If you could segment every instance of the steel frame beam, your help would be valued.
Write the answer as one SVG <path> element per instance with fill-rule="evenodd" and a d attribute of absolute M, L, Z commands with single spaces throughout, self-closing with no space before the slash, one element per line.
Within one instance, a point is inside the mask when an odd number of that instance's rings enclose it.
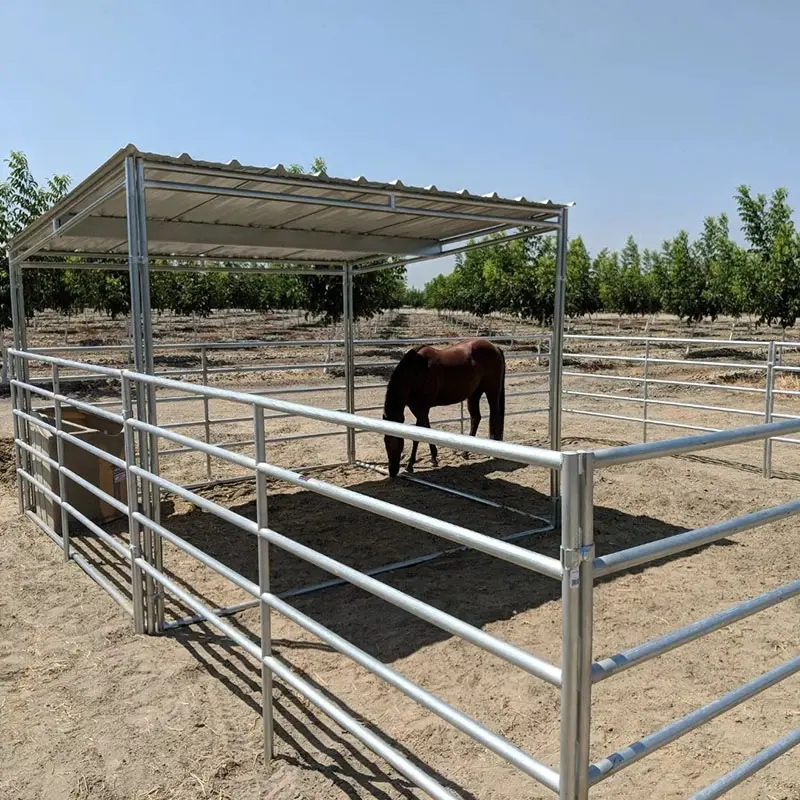
<path fill-rule="evenodd" d="M 260 227 L 214 223 L 176 221 L 172 220 L 149 220 L 148 225 L 148 238 L 150 242 L 176 243 L 203 246 L 210 248 L 223 247 L 258 247 L 283 249 L 293 251 L 303 249 L 373 253 L 439 255 L 443 251 L 437 239 L 419 239 L 408 237 L 396 237 L 373 234 L 346 234 L 312 230 Z M 124 239 L 126 223 L 124 218 L 114 217 L 89 217 L 72 226 L 68 234 L 78 237 L 94 236 L 105 239 Z"/>

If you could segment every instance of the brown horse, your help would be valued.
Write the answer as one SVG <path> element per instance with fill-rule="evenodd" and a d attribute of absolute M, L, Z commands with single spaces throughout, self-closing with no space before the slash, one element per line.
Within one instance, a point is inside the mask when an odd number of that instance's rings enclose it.
<path fill-rule="evenodd" d="M 503 438 L 505 406 L 505 356 L 500 348 L 483 339 L 469 339 L 442 349 L 426 346 L 422 346 L 408 351 L 399 362 L 390 377 L 385 396 L 383 419 L 403 423 L 405 406 L 412 410 L 418 426 L 430 427 L 429 412 L 432 407 L 450 405 L 466 400 L 471 421 L 470 436 L 475 436 L 481 420 L 480 401 L 482 395 L 486 394 L 490 412 L 489 424 L 490 438 L 498 440 Z M 402 438 L 385 435 L 384 440 L 389 463 L 389 475 L 395 478 L 399 472 L 404 443 Z M 407 470 L 411 472 L 416 461 L 418 442 L 414 440 Z M 429 444 L 433 465 L 438 466 L 436 445 Z"/>

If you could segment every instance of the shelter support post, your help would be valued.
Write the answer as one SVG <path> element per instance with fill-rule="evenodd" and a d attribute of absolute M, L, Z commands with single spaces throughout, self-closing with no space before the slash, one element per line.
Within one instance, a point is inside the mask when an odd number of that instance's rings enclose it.
<path fill-rule="evenodd" d="M 346 411 L 351 414 L 355 413 L 355 386 L 354 327 L 353 283 L 354 279 L 352 265 L 348 263 L 345 267 L 343 275 L 343 316 L 345 391 L 346 395 Z M 352 464 L 356 463 L 356 440 L 354 428 L 347 428 L 347 455 L 348 463 Z"/>
<path fill-rule="evenodd" d="M 568 226 L 568 211 L 565 207 L 560 213 L 560 224 L 557 236 L 554 306 L 549 362 L 549 430 L 550 446 L 552 450 L 561 451 L 562 388 L 565 311 L 566 265 Z M 551 499 L 553 511 L 553 520 L 555 525 L 559 509 L 560 477 L 558 470 L 551 470 Z"/>
<path fill-rule="evenodd" d="M 144 166 L 142 158 L 130 156 L 125 159 L 125 180 L 131 304 L 131 326 L 136 372 L 153 374 L 154 370 L 152 325 L 149 278 Z M 150 635 L 164 630 L 164 591 L 147 572 L 146 583 L 147 631 Z M 157 425 L 155 387 L 143 382 L 136 382 L 136 419 Z M 158 475 L 158 435 L 139 432 L 138 462 L 142 469 Z M 160 535 L 145 526 L 143 533 L 143 554 L 146 561 L 162 572 L 163 550 Z M 160 522 L 160 489 L 150 480 L 142 485 L 144 515 L 156 522 Z"/>
<path fill-rule="evenodd" d="M 140 482 L 130 468 L 135 464 L 135 442 L 134 431 L 127 421 L 133 417 L 133 404 L 130 378 L 123 375 L 121 383 L 122 407 L 124 423 L 123 427 L 126 470 L 126 479 L 131 567 L 133 614 L 135 633 L 140 634 L 145 633 L 146 617 L 143 584 L 143 573 L 138 561 L 142 556 L 142 527 L 135 515 L 140 512 L 139 495 Z"/>
<path fill-rule="evenodd" d="M 563 566 L 562 589 L 562 659 L 560 769 L 560 800 L 587 800 L 590 740 L 593 607 L 593 495 L 592 488 L 593 466 L 591 453 L 569 453 L 564 455 L 561 512 L 562 528 L 561 561 Z"/>
<path fill-rule="evenodd" d="M 13 262 L 11 252 L 8 251 L 10 292 L 14 349 L 27 350 L 27 322 L 24 298 L 21 267 Z M 31 484 L 17 476 L 18 496 L 20 514 L 34 509 L 34 496 Z M 12 394 L 15 407 L 30 415 L 32 405 L 30 391 L 17 389 Z M 13 378 L 29 383 L 29 368 L 26 359 L 14 358 L 11 373 Z M 24 466 L 28 473 L 32 474 L 32 463 L 30 454 L 15 445 L 15 455 L 17 468 Z M 15 421 L 15 436 L 30 444 L 30 426 L 26 420 Z"/>

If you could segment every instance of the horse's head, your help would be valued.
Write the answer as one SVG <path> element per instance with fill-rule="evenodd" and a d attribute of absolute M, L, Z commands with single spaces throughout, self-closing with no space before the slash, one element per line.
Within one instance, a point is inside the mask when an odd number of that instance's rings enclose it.
<path fill-rule="evenodd" d="M 383 437 L 388 460 L 388 468 L 390 477 L 394 478 L 398 475 L 404 447 L 404 438 L 387 435 Z M 392 419 L 384 412 L 382 419 L 402 423 L 405 417 L 401 414 L 399 419 Z M 397 415 L 390 415 L 393 417 Z"/>

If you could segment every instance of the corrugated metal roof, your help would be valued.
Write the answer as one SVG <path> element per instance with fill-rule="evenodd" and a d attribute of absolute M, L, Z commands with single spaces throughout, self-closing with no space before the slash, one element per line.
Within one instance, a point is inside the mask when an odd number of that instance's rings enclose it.
<path fill-rule="evenodd" d="M 125 158 L 132 156 L 142 160 L 145 178 L 149 253 L 151 257 L 236 259 L 313 264 L 376 261 L 391 256 L 435 256 L 444 246 L 482 234 L 490 229 L 505 230 L 527 225 L 547 231 L 557 224 L 563 204 L 530 201 L 525 198 L 504 199 L 495 194 L 477 195 L 464 190 L 454 192 L 428 187 L 405 186 L 401 181 L 375 182 L 359 177 L 350 180 L 321 175 L 296 175 L 280 164 L 270 168 L 244 166 L 235 161 L 223 164 L 142 152 L 131 144 L 114 155 L 50 211 L 11 241 L 14 259 L 36 247 L 40 257 L 54 251 L 88 254 L 127 254 L 126 201 L 123 188 Z"/>

